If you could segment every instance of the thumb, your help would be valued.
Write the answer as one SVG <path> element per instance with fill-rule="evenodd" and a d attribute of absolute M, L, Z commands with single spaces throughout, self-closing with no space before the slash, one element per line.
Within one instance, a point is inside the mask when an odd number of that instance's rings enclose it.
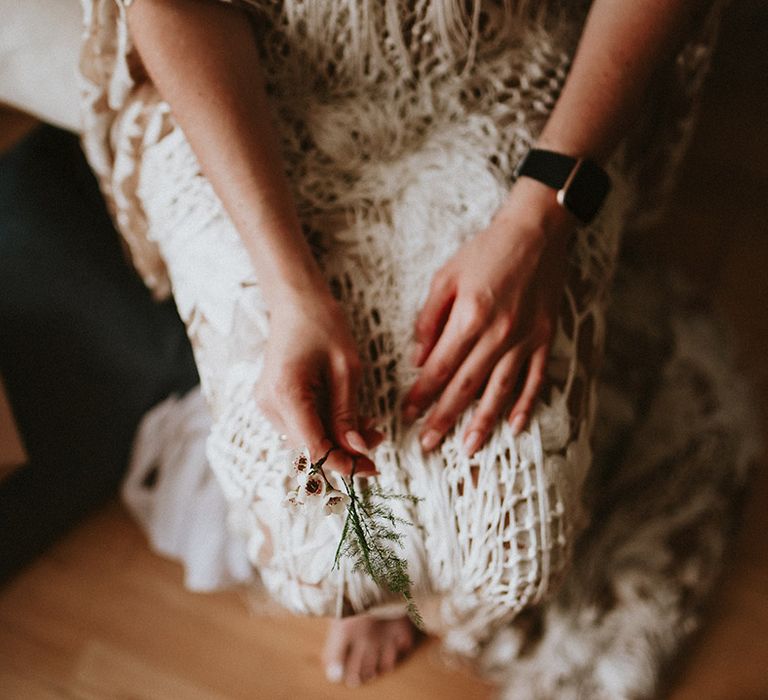
<path fill-rule="evenodd" d="M 306 445 L 310 455 L 310 459 L 314 462 L 325 454 L 334 445 L 328 437 L 327 433 L 317 409 L 314 399 L 311 395 L 304 394 L 289 403 L 287 409 L 284 413 L 284 423 L 291 428 L 292 435 L 300 445 Z"/>

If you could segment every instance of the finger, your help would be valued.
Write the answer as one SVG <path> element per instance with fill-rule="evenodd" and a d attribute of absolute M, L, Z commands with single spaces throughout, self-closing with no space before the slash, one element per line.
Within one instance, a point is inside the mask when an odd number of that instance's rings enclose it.
<path fill-rule="evenodd" d="M 356 687 L 370 678 L 371 672 L 375 673 L 376 662 L 377 658 L 377 647 L 375 643 L 364 636 L 362 636 L 352 641 L 348 655 L 345 670 L 345 681 L 348 686 L 352 687 Z"/>
<path fill-rule="evenodd" d="M 363 455 L 352 454 L 340 449 L 332 451 L 325 464 L 326 467 L 344 476 L 350 477 L 354 471 L 354 475 L 365 476 L 378 476 L 379 474 L 373 461 L 369 458 Z"/>
<path fill-rule="evenodd" d="M 484 444 L 500 416 L 503 409 L 514 392 L 526 352 L 524 346 L 517 345 L 503 355 L 494 368 L 476 410 L 464 435 L 464 445 L 468 455 L 472 455 Z"/>
<path fill-rule="evenodd" d="M 307 390 L 302 389 L 286 393 L 281 414 L 282 422 L 286 427 L 290 426 L 287 431 L 289 438 L 293 440 L 299 445 L 305 445 L 309 451 L 310 459 L 314 462 L 327 453 L 333 446 L 333 442 L 328 438 L 326 430 L 316 406 L 314 396 Z"/>
<path fill-rule="evenodd" d="M 366 453 L 368 448 L 358 428 L 359 419 L 356 402 L 357 384 L 359 377 L 359 369 L 342 358 L 331 364 L 330 373 L 331 397 L 331 422 L 336 443 L 351 453 Z"/>
<path fill-rule="evenodd" d="M 486 310 L 478 308 L 473 302 L 467 302 L 461 305 L 457 303 L 453 305 L 449 319 L 436 345 L 427 359 L 417 380 L 407 394 L 403 403 L 403 417 L 406 422 L 411 422 L 429 406 L 448 383 L 475 344 L 478 336 L 482 330 L 487 316 Z"/>
<path fill-rule="evenodd" d="M 283 404 L 283 423 L 294 428 L 288 431 L 289 438 L 299 445 L 305 445 L 309 451 L 311 461 L 316 461 L 327 454 L 328 456 L 325 466 L 344 475 L 350 475 L 354 467 L 355 474 L 374 475 L 378 473 L 374 464 L 368 457 L 350 453 L 344 449 L 331 449 L 336 446 L 329 438 L 316 406 L 315 399 L 309 389 L 296 389 L 285 393 Z"/>
<path fill-rule="evenodd" d="M 273 427 L 276 433 L 286 433 L 286 427 L 278 411 L 270 400 L 258 393 L 256 399 L 257 405 L 260 411 Z M 304 444 L 300 439 L 296 444 Z"/>
<path fill-rule="evenodd" d="M 424 450 L 429 451 L 435 448 L 445 435 L 455 424 L 461 413 L 471 404 L 480 388 L 492 372 L 496 364 L 506 348 L 500 344 L 501 340 L 498 334 L 490 331 L 481 337 L 441 394 L 435 406 L 427 418 L 421 432 L 421 443 Z"/>
<path fill-rule="evenodd" d="M 398 646 L 396 640 L 393 638 L 388 638 L 383 640 L 379 660 L 378 668 L 381 673 L 387 673 L 393 671 L 396 665 L 399 652 Z"/>
<path fill-rule="evenodd" d="M 534 402 L 542 386 L 546 364 L 549 352 L 549 343 L 538 347 L 530 357 L 528 373 L 525 384 L 521 393 L 510 412 L 509 419 L 514 435 L 518 435 L 526 425 L 531 414 Z"/>
<path fill-rule="evenodd" d="M 448 318 L 455 297 L 453 284 L 438 274 L 433 279 L 427 299 L 416 319 L 415 328 L 415 339 L 416 343 L 411 360 L 416 367 L 420 367 L 424 362 L 437 342 Z"/>

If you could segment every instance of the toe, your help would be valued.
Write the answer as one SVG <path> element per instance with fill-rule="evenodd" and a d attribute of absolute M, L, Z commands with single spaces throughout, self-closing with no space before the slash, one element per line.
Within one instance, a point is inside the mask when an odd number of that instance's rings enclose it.
<path fill-rule="evenodd" d="M 394 639 L 389 639 L 382 644 L 378 668 L 381 673 L 387 673 L 394 670 L 399 654 L 398 646 Z"/>
<path fill-rule="evenodd" d="M 389 638 L 395 646 L 399 655 L 405 654 L 411 650 L 415 643 L 415 634 L 413 626 L 407 618 L 394 621 L 390 624 L 389 634 Z"/>
<path fill-rule="evenodd" d="M 345 681 L 348 686 L 352 687 L 356 687 L 362 684 L 367 678 L 366 676 L 369 666 L 368 656 L 374 651 L 366 638 L 354 640 L 351 645 L 345 666 Z"/>
<path fill-rule="evenodd" d="M 326 676 L 329 681 L 333 683 L 342 683 L 345 673 L 345 663 L 349 649 L 349 637 L 346 633 L 342 621 L 333 621 L 330 625 L 323 654 L 323 660 Z"/>
<path fill-rule="evenodd" d="M 325 668 L 326 678 L 330 683 L 339 684 L 344 680 L 344 666 L 342 662 L 336 661 L 327 662 Z"/>
<path fill-rule="evenodd" d="M 381 654 L 381 644 L 377 643 L 373 644 L 369 643 L 366 647 L 365 653 L 363 654 L 362 661 L 360 668 L 360 679 L 362 683 L 368 682 L 376 676 Z"/>
<path fill-rule="evenodd" d="M 400 654 L 406 653 L 412 649 L 415 643 L 413 631 L 409 629 L 400 631 L 395 637 L 395 643 Z"/>

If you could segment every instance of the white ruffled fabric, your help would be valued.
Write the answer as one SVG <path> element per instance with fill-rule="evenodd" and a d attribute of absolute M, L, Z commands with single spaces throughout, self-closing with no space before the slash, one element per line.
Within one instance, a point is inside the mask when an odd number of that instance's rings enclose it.
<path fill-rule="evenodd" d="M 227 524 L 229 510 L 219 485 L 210 469 L 205 450 L 205 443 L 211 427 L 210 414 L 198 388 L 181 398 L 171 397 L 154 408 L 144 417 L 136 435 L 133 452 L 122 490 L 122 497 L 129 510 L 146 532 L 153 549 L 160 554 L 183 563 L 185 570 L 184 586 L 193 591 L 211 591 L 249 582 L 253 577 L 252 567 L 246 555 L 245 543 Z"/>

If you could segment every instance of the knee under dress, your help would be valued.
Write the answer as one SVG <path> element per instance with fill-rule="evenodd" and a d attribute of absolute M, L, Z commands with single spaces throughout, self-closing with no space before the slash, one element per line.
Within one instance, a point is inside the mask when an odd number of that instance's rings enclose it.
<path fill-rule="evenodd" d="M 690 130 L 694 103 L 709 56 L 718 9 L 714 5 L 700 16 L 673 61 L 660 70 L 645 113 L 609 165 L 615 188 L 598 220 L 578 233 L 543 392 L 528 427 L 517 437 L 500 421 L 486 446 L 470 459 L 460 441 L 471 408 L 433 454 L 421 454 L 417 427 L 405 428 L 399 413 L 400 397 L 416 376 L 406 359 L 413 323 L 434 272 L 474 233 L 486 225 L 512 184 L 514 167 L 543 127 L 566 78 L 589 5 L 583 2 L 529 3 L 439 0 L 329 0 L 322 2 L 240 0 L 252 17 L 286 166 L 303 226 L 327 280 L 346 312 L 363 361 L 361 408 L 384 428 L 386 439 L 373 455 L 383 488 L 420 498 L 397 506 L 413 525 L 402 530 L 404 551 L 418 600 L 434 601 L 433 625 L 452 638 L 453 647 L 469 652 L 494 628 L 546 596 L 565 573 L 575 537 L 587 519 L 580 492 L 590 463 L 596 372 L 603 344 L 604 307 L 623 229 L 637 228 L 655 212 Z M 246 536 L 249 555 L 271 595 L 294 612 L 327 615 L 372 609 L 388 602 L 384 591 L 345 563 L 336 571 L 331 567 L 342 524 L 340 517 L 315 521 L 281 507 L 291 483 L 291 463 L 279 439 L 254 402 L 269 318 L 246 251 L 167 106 L 143 72 L 124 19 L 128 0 L 83 0 L 86 27 L 81 64 L 85 110 L 85 147 L 139 272 L 159 297 L 172 291 L 190 337 L 213 421 L 207 454 L 230 505 L 230 525 Z"/>

